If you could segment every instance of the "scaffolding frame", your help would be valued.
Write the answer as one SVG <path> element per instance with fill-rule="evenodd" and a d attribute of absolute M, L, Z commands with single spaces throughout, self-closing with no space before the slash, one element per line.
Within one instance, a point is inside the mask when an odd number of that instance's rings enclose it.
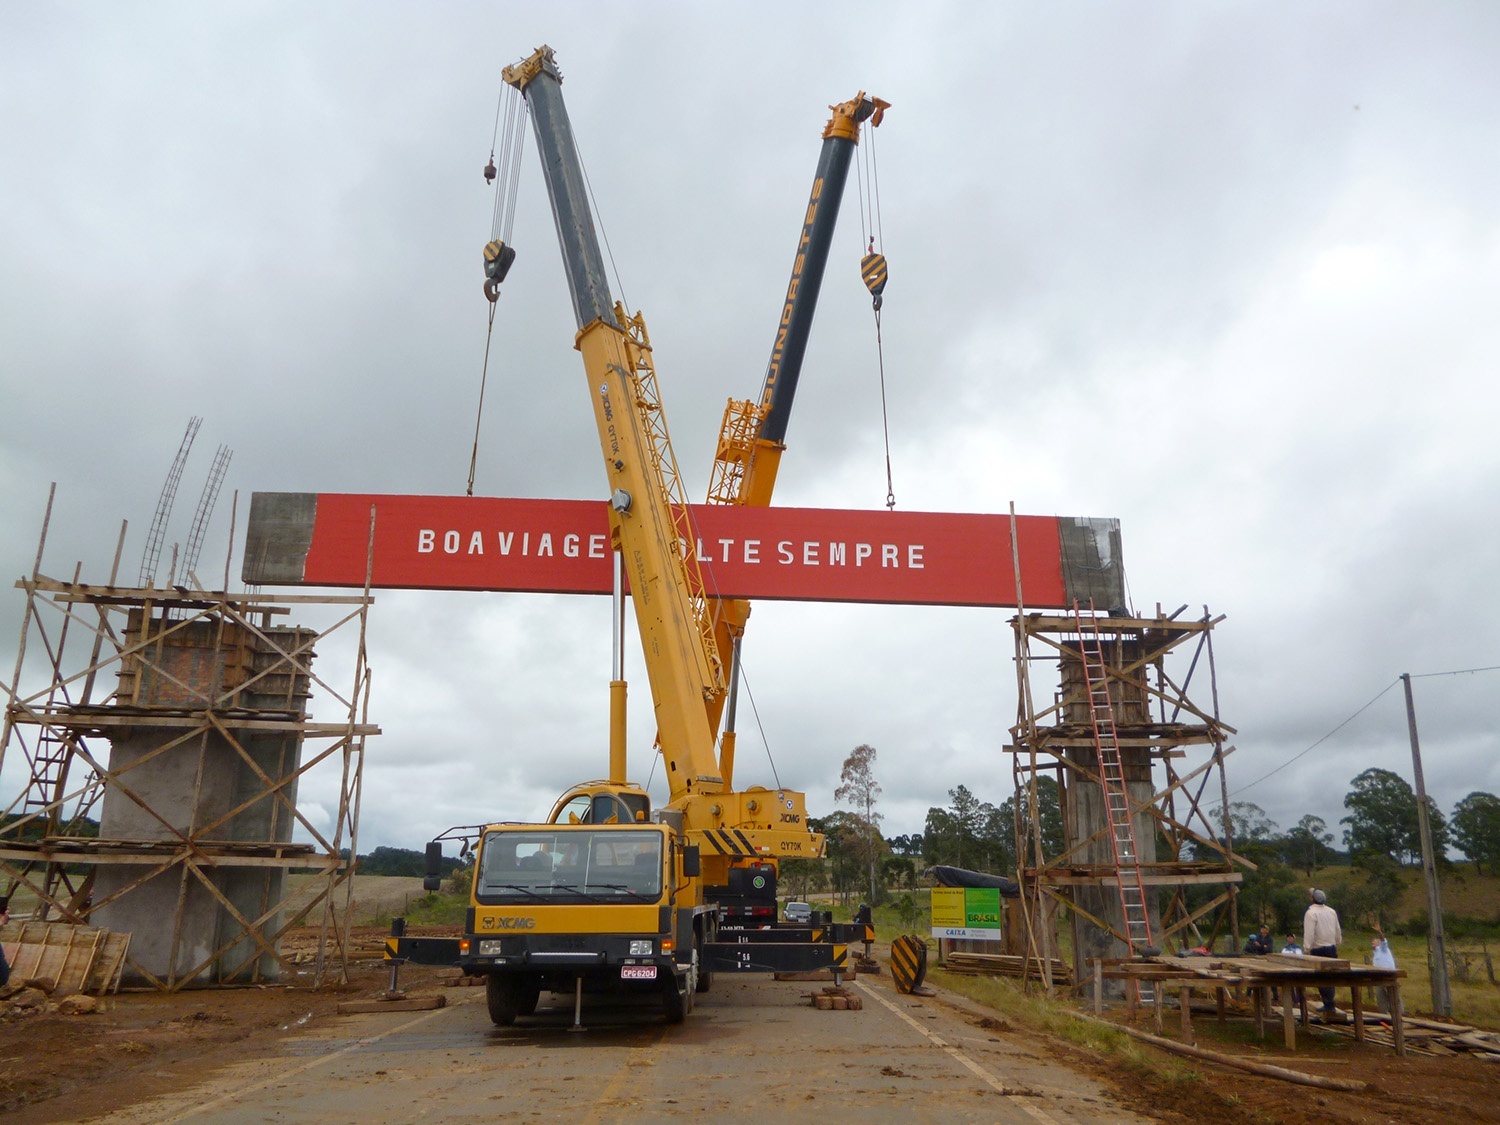
<path fill-rule="evenodd" d="M 33 918 L 85 925 L 93 911 L 170 872 L 178 876 L 177 911 L 171 919 L 170 969 L 163 975 L 128 957 L 125 968 L 162 992 L 197 984 L 224 959 L 245 984 L 261 981 L 263 957 L 294 978 L 296 961 L 278 944 L 291 931 L 318 917 L 312 986 L 347 982 L 365 740 L 380 730 L 369 722 L 370 673 L 366 647 L 369 584 L 361 595 L 276 597 L 196 589 L 116 586 L 120 549 L 107 586 L 81 584 L 81 563 L 69 582 L 41 574 L 45 521 L 32 574 L 16 582 L 27 598 L 20 639 L 0 736 L 0 792 L 14 792 L 20 771 L 27 773 L 16 796 L 0 812 L 0 876 L 9 894 L 24 889 L 37 899 Z M 237 757 L 256 786 L 219 814 L 183 827 L 137 791 L 130 773 L 166 753 L 197 754 L 199 778 L 211 737 Z M 217 868 L 311 870 L 312 895 L 294 905 L 284 877 L 275 901 L 263 893 L 259 911 L 245 911 L 230 900 L 211 876 Z M 199 886 L 242 928 L 181 972 L 176 962 L 190 887 Z M 160 826 L 162 839 L 99 839 L 89 817 L 109 788 Z M 172 639 L 194 630 L 214 636 L 214 653 L 234 672 L 207 689 L 166 659 Z M 320 831 L 296 805 L 299 783 L 315 774 L 323 782 L 339 773 L 337 810 L 331 832 Z M 315 644 L 355 632 L 351 687 L 341 691 L 311 667 Z M 117 767 L 91 744 L 114 733 L 144 729 L 161 733 L 161 742 L 143 756 Z M 262 801 L 287 839 L 215 839 L 227 823 Z M 295 767 L 273 778 L 245 745 L 266 733 L 290 738 L 300 755 Z M 337 621 L 322 630 L 272 625 L 295 605 L 330 608 Z M 94 899 L 95 875 L 101 866 L 132 869 L 124 884 L 102 899 Z M 313 722 L 306 712 L 305 696 L 314 685 L 340 713 L 336 721 Z M 137 698 L 147 678 L 173 695 L 171 706 Z M 246 706 L 246 695 L 284 692 L 283 707 Z M 86 637 L 87 658 L 78 658 L 70 633 Z M 95 701 L 108 674 L 116 684 Z M 313 842 L 289 842 L 295 829 Z"/>
<path fill-rule="evenodd" d="M 1227 926 L 1237 949 L 1239 939 L 1235 905 L 1237 884 L 1255 865 L 1234 851 L 1224 763 L 1235 748 L 1225 742 L 1237 731 L 1220 719 L 1211 632 L 1224 616 L 1181 620 L 1185 606 L 1168 616 L 1157 606 L 1155 617 L 1140 617 L 1119 611 L 1092 615 L 1088 630 L 1099 634 L 1111 699 L 1117 709 L 1118 747 L 1131 758 L 1138 781 L 1150 780 L 1150 799 L 1129 798 L 1129 813 L 1154 827 L 1156 857 L 1137 864 L 1145 887 L 1166 892 L 1156 936 L 1163 944 L 1208 920 L 1211 940 Z M 1096 735 L 1089 717 L 1088 680 L 1081 667 L 1082 627 L 1073 614 L 1020 613 L 1012 619 L 1018 683 L 1018 718 L 1005 751 L 1011 755 L 1015 791 L 1017 856 L 1028 957 L 1049 995 L 1054 991 L 1050 970 L 1055 934 L 1051 921 L 1060 907 L 1068 909 L 1073 927 L 1074 981 L 1087 981 L 1080 930 L 1087 924 L 1130 948 L 1128 928 L 1108 910 L 1088 910 L 1078 899 L 1081 888 L 1113 889 L 1122 875 L 1118 864 L 1090 859 L 1090 850 L 1109 843 L 1108 819 L 1071 831 L 1070 802 L 1084 786 L 1105 789 L 1097 754 L 1092 768 L 1079 758 L 1097 750 Z M 1061 850 L 1046 845 L 1038 783 L 1045 776 L 1055 781 L 1063 826 Z M 1058 687 L 1047 705 L 1038 707 L 1033 692 L 1033 664 L 1057 663 Z M 1188 694 L 1196 673 L 1206 665 L 1210 703 L 1200 707 Z M 1183 772 L 1186 747 L 1207 747 L 1207 759 Z M 1205 901 L 1189 903 L 1190 887 L 1221 887 Z M 1185 674 L 1173 675 L 1190 650 Z M 1221 808 L 1218 818 L 1205 811 L 1205 803 Z"/>

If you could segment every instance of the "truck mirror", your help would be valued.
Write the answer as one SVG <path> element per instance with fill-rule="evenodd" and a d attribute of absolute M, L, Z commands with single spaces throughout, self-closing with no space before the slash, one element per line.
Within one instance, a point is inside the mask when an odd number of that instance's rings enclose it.
<path fill-rule="evenodd" d="M 440 842 L 434 841 L 426 844 L 425 853 L 425 867 L 423 883 L 423 890 L 429 892 L 435 892 L 441 888 L 442 872 L 443 848 Z"/>
<path fill-rule="evenodd" d="M 682 847 L 682 864 L 683 876 L 690 879 L 699 877 L 701 873 L 700 851 L 697 845 Z"/>

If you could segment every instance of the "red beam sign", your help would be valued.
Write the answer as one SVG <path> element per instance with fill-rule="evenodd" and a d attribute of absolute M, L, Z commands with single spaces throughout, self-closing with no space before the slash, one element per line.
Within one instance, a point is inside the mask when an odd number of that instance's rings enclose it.
<path fill-rule="evenodd" d="M 612 580 L 608 510 L 602 501 L 347 494 L 257 493 L 252 497 L 243 579 L 252 585 L 364 586 L 369 563 L 374 587 L 609 594 Z M 709 594 L 743 598 L 1014 607 L 1017 602 L 1009 515 L 999 515 L 693 505 L 694 546 Z M 1028 608 L 1065 608 L 1076 597 L 1102 606 L 1124 603 L 1117 520 L 1018 515 L 1015 519 L 1022 595 Z"/>

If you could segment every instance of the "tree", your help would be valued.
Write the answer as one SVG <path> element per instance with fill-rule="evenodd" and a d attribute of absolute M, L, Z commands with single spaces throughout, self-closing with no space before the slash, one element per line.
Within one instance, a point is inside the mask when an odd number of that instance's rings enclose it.
<path fill-rule="evenodd" d="M 1331 893 L 1332 900 L 1340 904 L 1338 908 L 1346 919 L 1368 918 L 1376 927 L 1393 922 L 1392 913 L 1404 889 L 1399 862 L 1387 853 L 1378 851 L 1367 851 L 1357 854 L 1352 865 L 1357 870 L 1363 871 L 1367 877 L 1362 886 L 1352 884 L 1335 888 Z"/>
<path fill-rule="evenodd" d="M 824 890 L 828 883 L 827 869 L 823 860 L 807 858 L 785 859 L 779 865 L 779 880 L 781 887 L 786 890 L 788 897 L 806 902 L 812 892 Z"/>
<path fill-rule="evenodd" d="M 1352 789 L 1344 798 L 1344 805 L 1352 811 L 1339 822 L 1348 826 L 1343 838 L 1352 854 L 1376 853 L 1387 855 L 1397 864 L 1420 858 L 1421 848 L 1415 793 L 1405 780 L 1391 771 L 1371 767 L 1361 773 L 1351 781 Z M 1446 822 L 1432 800 L 1428 798 L 1428 814 L 1435 860 L 1445 860 L 1448 837 Z"/>
<path fill-rule="evenodd" d="M 977 862 L 977 842 L 983 827 L 984 813 L 980 802 L 963 784 L 949 791 L 951 803 L 948 811 L 957 834 L 958 848 L 957 866 L 963 866 L 966 858 L 969 863 Z"/>
<path fill-rule="evenodd" d="M 844 761 L 841 773 L 841 785 L 835 790 L 835 799 L 854 808 L 860 824 L 860 847 L 868 867 L 870 903 L 874 905 L 878 899 L 877 866 L 882 848 L 879 825 L 883 815 L 875 811 L 875 801 L 883 789 L 875 779 L 873 768 L 877 753 L 874 747 L 862 743 L 854 749 Z"/>
<path fill-rule="evenodd" d="M 425 872 L 425 851 L 379 846 L 369 853 L 358 857 L 358 872 L 363 875 L 421 877 Z M 465 865 L 464 861 L 446 856 L 442 862 L 441 873 L 446 876 Z"/>
<path fill-rule="evenodd" d="M 862 822 L 850 812 L 837 810 L 822 819 L 816 828 L 824 837 L 832 889 L 847 903 L 852 890 L 856 888 L 865 869 L 864 861 L 866 840 Z"/>
<path fill-rule="evenodd" d="M 928 865 L 949 865 L 958 866 L 962 848 L 958 826 L 947 808 L 930 807 L 927 813 L 922 837 L 923 843 L 923 857 Z"/>
<path fill-rule="evenodd" d="M 1466 796 L 1455 806 L 1451 823 L 1453 841 L 1459 850 L 1480 868 L 1486 863 L 1490 865 L 1492 873 L 1500 869 L 1500 798 L 1488 792 L 1476 791 Z"/>
<path fill-rule="evenodd" d="M 1327 830 L 1326 821 L 1312 814 L 1306 814 L 1287 834 L 1287 847 L 1289 860 L 1311 877 L 1315 868 L 1331 857 L 1333 837 Z"/>
<path fill-rule="evenodd" d="M 1014 817 L 1010 807 L 1012 802 L 1008 801 L 998 808 L 986 803 L 981 806 L 983 813 L 980 842 L 983 858 L 981 863 L 982 869 L 995 873 L 1012 873 L 1015 868 L 1015 834 Z"/>
<path fill-rule="evenodd" d="M 909 890 L 916 885 L 916 868 L 912 858 L 900 855 L 886 855 L 880 861 L 880 872 L 883 885 L 891 887 L 903 887 Z"/>
<path fill-rule="evenodd" d="M 1229 820 L 1232 833 L 1234 850 L 1245 851 L 1244 845 L 1269 842 L 1277 836 L 1277 825 L 1268 818 L 1264 810 L 1252 802 L 1237 801 L 1229 804 Z M 1211 817 L 1216 827 L 1222 825 L 1224 819 L 1222 806 L 1215 806 L 1211 811 Z"/>
<path fill-rule="evenodd" d="M 1295 913 L 1305 902 L 1304 893 L 1297 890 L 1295 872 L 1272 855 L 1267 855 L 1254 860 L 1257 864 L 1256 871 L 1245 871 L 1236 899 L 1236 907 L 1242 919 L 1247 912 L 1257 925 L 1266 924 L 1284 932 L 1295 917 Z"/>
<path fill-rule="evenodd" d="M 1059 787 L 1056 779 L 1050 776 L 1041 775 L 1036 778 L 1037 799 L 1043 851 L 1049 857 L 1061 855 L 1066 847 L 1060 803 Z M 1028 812 L 1029 792 L 1022 789 L 1021 798 L 1023 816 Z"/>
<path fill-rule="evenodd" d="M 921 833 L 896 835 L 888 838 L 887 843 L 893 853 L 902 856 L 914 859 L 923 856 L 923 837 Z"/>

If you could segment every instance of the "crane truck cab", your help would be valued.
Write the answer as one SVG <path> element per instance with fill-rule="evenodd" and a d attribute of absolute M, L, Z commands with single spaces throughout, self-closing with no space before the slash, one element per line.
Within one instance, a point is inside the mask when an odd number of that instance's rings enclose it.
<path fill-rule="evenodd" d="M 466 975 L 486 977 L 489 1015 L 502 1027 L 535 1010 L 541 991 L 659 995 L 668 1022 L 680 1022 L 691 1008 L 693 992 L 699 987 L 699 957 L 704 936 L 702 915 L 713 911 L 695 900 L 700 857 L 669 824 L 630 821 L 610 823 L 490 824 L 480 832 L 469 908 L 458 950 L 458 965 Z"/>

